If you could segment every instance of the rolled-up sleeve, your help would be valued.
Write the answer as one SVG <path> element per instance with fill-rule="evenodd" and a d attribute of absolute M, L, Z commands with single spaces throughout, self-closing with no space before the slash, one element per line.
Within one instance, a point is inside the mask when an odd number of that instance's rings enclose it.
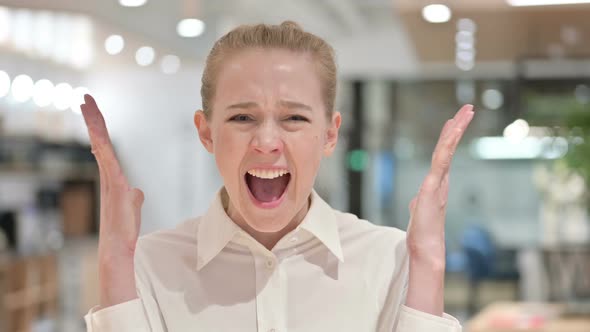
<path fill-rule="evenodd" d="M 165 332 L 166 328 L 159 307 L 146 276 L 146 272 L 143 266 L 142 256 L 140 252 L 136 252 L 135 269 L 136 289 L 138 298 L 133 300 L 121 303 L 113 306 L 100 309 L 98 306 L 91 309 L 84 318 L 87 328 L 87 332 Z"/>
<path fill-rule="evenodd" d="M 136 299 L 99 310 L 98 307 L 91 309 L 89 313 L 84 317 L 88 332 L 112 332 L 116 331 L 135 332 L 140 332 L 151 331 L 141 299 Z"/>
<path fill-rule="evenodd" d="M 442 317 L 422 312 L 403 305 L 401 305 L 396 332 L 424 331 L 449 332 L 459 332 L 463 330 L 460 323 L 456 318 L 445 313 Z"/>
<path fill-rule="evenodd" d="M 384 267 L 390 264 L 395 267 L 386 283 L 388 287 L 382 291 L 387 294 L 383 301 L 381 314 L 377 330 L 380 332 L 419 332 L 425 331 L 430 332 L 458 332 L 462 331 L 462 327 L 459 321 L 454 317 L 445 313 L 441 316 L 434 315 L 411 308 L 405 305 L 407 294 L 409 274 L 409 257 L 407 253 L 407 247 L 404 240 L 393 244 L 392 255 L 385 255 L 386 260 L 383 264 Z"/>

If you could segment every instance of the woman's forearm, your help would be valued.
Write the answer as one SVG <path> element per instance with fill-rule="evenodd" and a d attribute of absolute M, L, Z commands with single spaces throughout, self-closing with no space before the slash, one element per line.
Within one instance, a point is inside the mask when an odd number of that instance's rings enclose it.
<path fill-rule="evenodd" d="M 409 271 L 409 280 L 406 301 L 406 305 L 411 308 L 434 315 L 442 316 L 444 311 L 444 260 L 437 262 L 430 260 L 422 260 L 419 258 L 410 256 Z"/>
<path fill-rule="evenodd" d="M 133 260 L 124 262 L 120 261 L 115 263 L 113 262 L 99 262 L 99 300 L 100 308 L 102 309 L 132 300 L 137 298 Z"/>

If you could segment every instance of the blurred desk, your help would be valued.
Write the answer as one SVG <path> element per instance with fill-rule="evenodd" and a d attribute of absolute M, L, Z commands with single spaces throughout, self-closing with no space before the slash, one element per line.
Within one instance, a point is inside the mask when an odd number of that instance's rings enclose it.
<path fill-rule="evenodd" d="M 565 306 L 557 304 L 540 303 L 499 302 L 491 305 L 485 308 L 471 320 L 466 325 L 466 330 L 470 332 L 586 332 L 590 331 L 590 316 L 562 316 Z"/>

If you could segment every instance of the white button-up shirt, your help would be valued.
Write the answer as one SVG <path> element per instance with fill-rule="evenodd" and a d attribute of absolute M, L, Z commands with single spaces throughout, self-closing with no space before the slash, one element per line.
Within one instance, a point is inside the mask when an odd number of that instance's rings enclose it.
<path fill-rule="evenodd" d="M 268 250 L 234 223 L 225 213 L 226 195 L 222 189 L 204 216 L 184 222 L 173 230 L 161 231 L 140 237 L 136 251 L 135 264 L 138 299 L 96 311 L 92 310 L 85 318 L 88 330 L 93 332 L 130 331 L 174 332 L 189 331 L 297 332 L 330 331 L 346 332 L 383 331 L 412 332 L 416 331 L 449 332 L 462 330 L 459 322 L 449 315 L 435 316 L 404 306 L 408 277 L 408 256 L 404 232 L 395 228 L 374 225 L 353 215 L 334 210 L 313 191 L 308 214 L 297 228 L 282 238 L 272 250 Z"/>

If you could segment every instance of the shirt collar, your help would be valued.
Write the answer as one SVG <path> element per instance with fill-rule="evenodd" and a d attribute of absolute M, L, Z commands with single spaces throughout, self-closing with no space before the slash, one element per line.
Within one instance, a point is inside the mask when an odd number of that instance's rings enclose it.
<path fill-rule="evenodd" d="M 343 263 L 343 256 L 337 221 L 333 209 L 319 196 L 315 190 L 312 190 L 310 207 L 307 214 L 299 227 L 309 232 L 319 240 Z"/>
<path fill-rule="evenodd" d="M 225 211 L 224 202 L 227 198 L 227 194 L 224 187 L 218 191 L 206 214 L 202 216 L 197 235 L 197 270 L 199 270 L 218 254 L 238 233 L 240 229 L 229 217 Z"/>
<path fill-rule="evenodd" d="M 225 188 L 221 188 L 206 213 L 202 216 L 197 235 L 197 271 L 203 267 L 222 251 L 225 246 L 237 236 L 241 232 L 241 228 L 234 223 L 229 217 L 225 211 L 224 204 L 227 200 L 227 195 Z M 332 208 L 317 194 L 315 190 L 312 189 L 310 207 L 308 212 L 301 223 L 297 228 L 303 229 L 309 232 L 319 240 L 342 262 L 343 256 L 337 222 Z"/>

